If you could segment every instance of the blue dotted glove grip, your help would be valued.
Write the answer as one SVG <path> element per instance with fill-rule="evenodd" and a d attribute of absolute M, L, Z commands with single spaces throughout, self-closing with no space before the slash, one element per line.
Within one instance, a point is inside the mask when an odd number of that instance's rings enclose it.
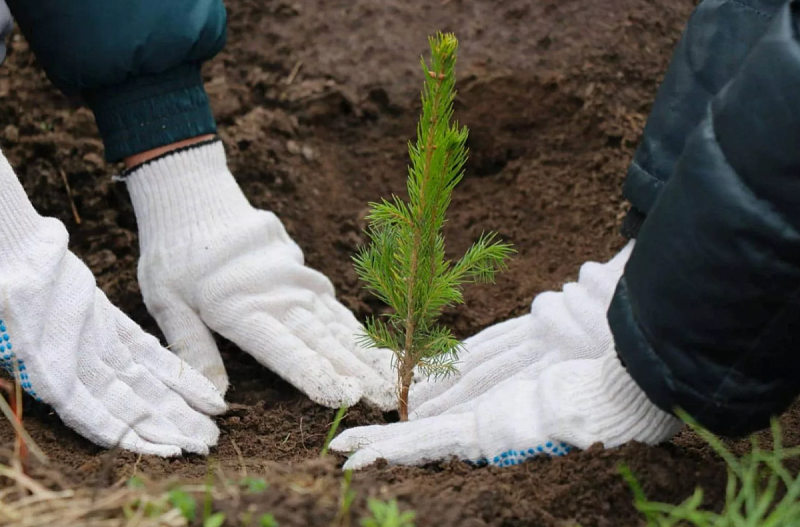
<path fill-rule="evenodd" d="M 26 392 L 38 401 L 42 401 L 37 395 L 31 384 L 25 363 L 22 359 L 17 358 L 13 350 L 13 346 L 4 321 L 0 318 L 0 366 L 13 376 L 17 374 L 20 385 Z"/>
<path fill-rule="evenodd" d="M 492 459 L 483 459 L 475 463 L 478 466 L 492 465 L 500 467 L 505 467 L 520 464 L 535 456 L 542 455 L 555 456 L 559 457 L 568 454 L 574 447 L 562 442 L 558 443 L 549 441 L 547 442 L 527 449 L 519 450 L 509 450 L 497 455 Z"/>

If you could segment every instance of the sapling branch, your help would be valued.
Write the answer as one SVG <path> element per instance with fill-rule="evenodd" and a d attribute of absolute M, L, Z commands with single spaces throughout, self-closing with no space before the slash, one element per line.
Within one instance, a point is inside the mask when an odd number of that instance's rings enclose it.
<path fill-rule="evenodd" d="M 454 264 L 446 259 L 444 238 L 442 232 L 453 190 L 463 177 L 467 153 L 466 144 L 468 130 L 452 120 L 455 95 L 455 70 L 458 42 L 455 35 L 439 33 L 429 39 L 431 62 L 421 61 L 425 80 L 422 92 L 422 114 L 417 125 L 416 142 L 408 145 L 410 160 L 407 183 L 408 203 L 398 197 L 371 204 L 366 233 L 370 242 L 368 246 L 362 247 L 354 258 L 357 273 L 367 289 L 391 308 L 390 313 L 367 321 L 361 341 L 364 345 L 391 349 L 395 354 L 399 412 L 402 421 L 408 419 L 408 396 L 415 369 L 430 378 L 456 373 L 456 363 L 461 344 L 448 329 L 437 324 L 444 308 L 463 302 L 462 287 L 467 282 L 492 283 L 498 271 L 506 269 L 505 261 L 513 252 L 510 245 L 498 242 L 494 234 L 485 234 Z"/>

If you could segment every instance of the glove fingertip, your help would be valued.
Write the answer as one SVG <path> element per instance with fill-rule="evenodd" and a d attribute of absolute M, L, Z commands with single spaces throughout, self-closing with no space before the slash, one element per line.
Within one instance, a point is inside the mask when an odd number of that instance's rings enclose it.
<path fill-rule="evenodd" d="M 373 428 L 371 427 L 360 427 L 344 431 L 330 443 L 329 448 L 334 451 L 345 454 L 355 452 L 371 444 L 372 440 L 368 438 L 369 434 L 369 430 L 365 430 L 362 428 Z"/>
<path fill-rule="evenodd" d="M 202 456 L 207 456 L 210 452 L 210 450 L 208 446 L 203 446 L 201 447 L 197 446 L 199 447 L 194 447 L 190 449 L 186 449 L 187 451 L 188 452 Z"/>
<path fill-rule="evenodd" d="M 348 429 L 344 431 L 331 441 L 329 449 L 342 453 L 346 453 L 355 452 L 370 445 L 375 442 L 381 440 L 383 435 L 386 433 L 387 425 L 372 425 Z"/>
<path fill-rule="evenodd" d="M 367 449 L 362 449 L 357 452 L 347 460 L 347 461 L 343 466 L 343 470 L 359 470 L 365 468 L 374 463 L 381 457 L 377 452 Z"/>
<path fill-rule="evenodd" d="M 348 453 L 353 451 L 354 449 L 351 448 L 347 437 L 347 430 L 332 440 L 329 444 L 329 449 L 336 452 L 343 453 Z"/>
<path fill-rule="evenodd" d="M 336 388 L 332 394 L 330 391 L 315 391 L 312 393 L 306 392 L 307 395 L 316 403 L 331 409 L 337 409 L 343 406 L 351 407 L 358 403 L 364 395 L 363 389 L 356 380 L 345 377 L 339 377 L 339 379 L 335 384 Z"/>
<path fill-rule="evenodd" d="M 224 371 L 222 374 L 223 379 L 221 383 L 219 380 L 212 379 L 191 369 L 191 366 L 186 365 L 190 373 L 185 375 L 179 382 L 181 386 L 178 391 L 191 407 L 207 415 L 221 415 L 227 411 L 227 404 L 224 397 L 228 384 L 227 376 Z"/>
<path fill-rule="evenodd" d="M 181 457 L 183 453 L 179 447 L 165 447 L 155 454 L 161 456 L 159 457 L 172 458 Z M 152 452 L 149 453 L 152 454 Z M 149 452 L 144 452 L 147 453 Z"/>
<path fill-rule="evenodd" d="M 367 402 L 384 412 L 389 412 L 397 409 L 397 397 L 395 396 L 394 389 L 391 385 L 379 385 L 372 389 L 368 390 L 368 393 L 365 393 L 364 398 Z"/>
<path fill-rule="evenodd" d="M 210 392 L 201 397 L 186 397 L 185 399 L 188 405 L 195 410 L 207 416 L 217 416 L 222 415 L 227 412 L 228 408 L 227 404 L 220 394 L 215 391 L 214 392 Z"/>
<path fill-rule="evenodd" d="M 228 407 L 224 397 L 224 391 L 221 391 L 213 385 L 211 385 L 202 400 L 204 404 L 204 408 L 200 409 L 202 412 L 208 415 L 219 415 L 223 414 L 227 411 Z"/>
<path fill-rule="evenodd" d="M 228 405 L 222 397 L 218 395 L 215 400 L 211 401 L 208 408 L 207 415 L 217 416 L 222 415 L 226 413 L 228 409 Z"/>
<path fill-rule="evenodd" d="M 148 455 L 152 455 L 165 458 L 181 457 L 182 451 L 180 447 L 172 445 L 160 445 L 138 439 L 137 442 L 125 444 L 127 442 L 122 442 L 119 446 L 125 449 L 139 454 Z"/>
<path fill-rule="evenodd" d="M 220 435 L 220 431 L 218 427 L 214 421 L 209 417 L 204 417 L 207 423 L 206 429 L 204 434 L 199 434 L 204 445 L 207 445 L 207 447 L 213 447 L 217 445 L 219 440 Z"/>
<path fill-rule="evenodd" d="M 215 389 L 218 396 L 224 401 L 224 398 L 230 385 L 226 374 L 223 378 L 210 379 L 212 384 Z"/>

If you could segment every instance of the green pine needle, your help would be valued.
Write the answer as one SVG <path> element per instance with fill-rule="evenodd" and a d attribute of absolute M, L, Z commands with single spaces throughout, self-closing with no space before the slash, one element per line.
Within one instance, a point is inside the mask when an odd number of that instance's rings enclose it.
<path fill-rule="evenodd" d="M 458 42 L 453 34 L 439 33 L 429 39 L 431 62 L 421 61 L 425 81 L 422 93 L 422 114 L 417 126 L 417 141 L 408 145 L 411 163 L 408 169 L 407 189 L 409 201 L 405 202 L 397 196 L 370 204 L 369 227 L 365 230 L 371 244 L 360 249 L 354 259 L 356 271 L 368 290 L 393 309 L 389 315 L 367 321 L 361 342 L 366 345 L 394 350 L 397 361 L 399 407 L 402 420 L 407 418 L 407 393 L 415 367 L 428 376 L 438 377 L 454 373 L 460 345 L 447 328 L 440 327 L 437 322 L 445 308 L 463 302 L 462 286 L 467 283 L 493 283 L 498 272 L 506 270 L 506 259 L 514 252 L 510 245 L 499 242 L 494 234 L 484 234 L 457 263 L 452 263 L 445 257 L 445 243 L 442 231 L 453 190 L 463 177 L 467 153 L 468 130 L 452 120 L 455 95 L 455 70 Z"/>

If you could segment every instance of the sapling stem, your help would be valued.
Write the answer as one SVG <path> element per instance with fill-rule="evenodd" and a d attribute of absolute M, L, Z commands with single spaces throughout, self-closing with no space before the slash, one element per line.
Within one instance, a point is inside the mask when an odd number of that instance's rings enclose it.
<path fill-rule="evenodd" d="M 513 251 L 509 245 L 495 241 L 495 234 L 483 234 L 456 264 L 446 259 L 442 230 L 453 190 L 463 177 L 467 153 L 466 144 L 468 129 L 451 122 L 455 95 L 455 70 L 458 42 L 453 34 L 439 33 L 429 39 L 431 53 L 430 62 L 421 61 L 425 80 L 422 92 L 422 114 L 417 125 L 416 142 L 408 145 L 411 162 L 408 170 L 407 189 L 409 199 L 407 203 L 396 196 L 371 204 L 366 233 L 370 241 L 354 258 L 357 273 L 368 289 L 391 308 L 391 312 L 379 318 L 373 317 L 367 321 L 362 341 L 367 346 L 392 349 L 396 360 L 398 408 L 401 420 L 408 420 L 408 397 L 415 370 L 429 377 L 445 376 L 455 372 L 460 343 L 447 328 L 436 323 L 446 307 L 463 302 L 462 287 L 465 282 L 493 282 L 497 272 L 506 268 L 506 260 Z"/>

